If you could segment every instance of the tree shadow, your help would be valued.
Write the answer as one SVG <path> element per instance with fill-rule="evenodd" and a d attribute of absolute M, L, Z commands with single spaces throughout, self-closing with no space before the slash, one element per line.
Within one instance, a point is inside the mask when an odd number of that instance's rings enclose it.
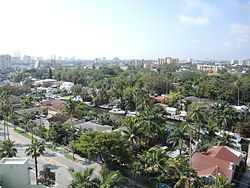
<path fill-rule="evenodd" d="M 53 153 L 46 152 L 42 155 L 45 157 L 54 157 L 57 156 Z"/>
<path fill-rule="evenodd" d="M 44 168 L 48 168 L 52 170 L 58 169 L 59 166 L 52 164 L 43 164 L 42 167 Z"/>

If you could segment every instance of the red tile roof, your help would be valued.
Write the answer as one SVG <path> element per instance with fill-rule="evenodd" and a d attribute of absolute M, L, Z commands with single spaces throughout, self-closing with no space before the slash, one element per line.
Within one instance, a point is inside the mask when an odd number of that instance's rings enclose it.
<path fill-rule="evenodd" d="M 155 102 L 162 102 L 166 100 L 166 96 L 151 96 L 151 99 Z"/>
<path fill-rule="evenodd" d="M 156 105 L 162 108 L 166 108 L 168 105 L 160 103 L 156 104 Z"/>
<path fill-rule="evenodd" d="M 192 156 L 192 167 L 198 171 L 198 175 L 201 176 L 208 176 L 210 175 L 215 176 L 220 174 L 221 175 L 226 177 L 231 180 L 233 175 L 233 171 L 231 167 L 232 164 L 239 164 L 240 160 L 240 158 L 238 157 L 225 147 L 221 146 L 222 147 L 215 147 L 210 149 L 205 153 L 200 152 L 196 153 Z"/>
<path fill-rule="evenodd" d="M 216 76 L 221 75 L 219 73 L 215 72 L 208 72 L 207 75 L 210 76 Z"/>

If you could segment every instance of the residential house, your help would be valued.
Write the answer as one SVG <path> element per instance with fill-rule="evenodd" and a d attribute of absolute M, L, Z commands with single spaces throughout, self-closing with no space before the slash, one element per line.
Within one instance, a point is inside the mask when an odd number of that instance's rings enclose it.
<path fill-rule="evenodd" d="M 160 95 L 162 96 L 152 96 L 150 97 L 154 103 L 161 103 L 165 101 L 167 99 L 165 95 Z"/>
<path fill-rule="evenodd" d="M 33 107 L 35 108 L 21 109 L 20 109 L 15 112 L 19 115 L 30 114 L 28 115 L 35 114 L 43 114 L 45 109 L 44 107 Z"/>
<path fill-rule="evenodd" d="M 240 165 L 241 160 L 243 163 L 245 160 L 245 155 L 229 147 L 225 146 L 217 146 L 210 149 L 206 152 L 198 152 L 193 154 L 192 159 L 192 168 L 193 168 L 198 171 L 198 176 L 202 177 L 203 179 L 206 183 L 213 182 L 214 178 L 219 175 L 228 178 L 229 181 L 232 181 L 235 173 L 236 166 Z"/>
<path fill-rule="evenodd" d="M 80 130 L 94 131 L 99 132 L 110 132 L 112 131 L 112 127 L 107 125 L 102 125 L 94 123 L 95 122 L 88 121 L 88 122 L 77 124 L 74 126 Z"/>
<path fill-rule="evenodd" d="M 73 82 L 63 82 L 60 87 L 60 90 L 67 90 L 65 91 L 70 92 L 71 91 L 71 87 L 75 85 L 74 84 Z"/>
<path fill-rule="evenodd" d="M 64 108 L 65 102 L 62 100 L 49 100 L 41 102 L 42 107 L 47 108 L 48 110 L 48 116 L 51 117 L 57 114 Z"/>

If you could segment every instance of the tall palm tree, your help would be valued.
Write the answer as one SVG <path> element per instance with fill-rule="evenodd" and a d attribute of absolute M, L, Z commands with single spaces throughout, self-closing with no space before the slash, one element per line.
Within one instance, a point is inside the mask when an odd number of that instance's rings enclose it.
<path fill-rule="evenodd" d="M 167 155 L 165 151 L 163 149 L 159 148 L 151 148 L 147 151 L 146 151 L 141 155 L 139 157 L 140 162 L 142 167 L 145 172 L 149 174 L 154 176 L 158 176 L 163 172 L 165 171 L 166 166 L 168 162 Z"/>
<path fill-rule="evenodd" d="M 139 126 L 143 132 L 145 139 L 146 145 L 147 147 L 150 146 L 154 145 L 164 134 L 166 127 L 165 121 L 160 113 L 159 113 L 154 109 L 148 109 L 140 114 L 138 117 L 137 127 L 138 126 Z"/>
<path fill-rule="evenodd" d="M 6 91 L 5 93 L 4 91 L 2 94 L 1 92 L 0 99 L 0 109 L 1 109 L 3 113 L 4 129 L 4 140 L 6 140 L 6 127 L 7 129 L 7 137 L 9 141 L 9 130 L 8 123 L 5 122 L 8 121 L 11 113 L 12 113 L 12 106 L 9 101 L 7 95 Z"/>
<path fill-rule="evenodd" d="M 190 137 L 189 133 L 190 129 L 188 125 L 186 124 L 181 124 L 179 125 L 174 127 L 171 131 L 170 137 L 169 137 L 168 141 L 172 142 L 174 146 L 177 146 L 180 151 L 180 155 L 182 152 L 184 143 L 186 143 L 187 147 L 189 145 L 189 141 Z"/>
<path fill-rule="evenodd" d="M 221 104 L 215 109 L 214 115 L 217 122 L 218 127 L 223 130 L 226 131 L 232 131 L 233 125 L 236 121 L 237 119 L 237 115 L 235 110 L 231 107 L 230 107 L 228 103 L 225 102 Z"/>
<path fill-rule="evenodd" d="M 0 158 L 7 157 L 12 157 L 16 156 L 17 152 L 17 150 L 14 146 L 14 142 L 13 142 L 9 140 L 4 140 L 6 141 L 2 141 L 0 144 Z"/>
<path fill-rule="evenodd" d="M 36 178 L 36 182 L 38 185 L 38 173 L 37 158 L 44 153 L 45 149 L 44 144 L 35 139 L 34 138 L 31 142 L 31 143 L 28 147 L 25 152 L 27 155 L 32 157 L 33 159 L 34 157 L 35 162 Z"/>
<path fill-rule="evenodd" d="M 75 140 L 75 131 L 73 123 L 73 117 L 76 112 L 77 104 L 76 102 L 71 99 L 73 98 L 68 99 L 70 100 L 66 100 L 65 106 L 65 110 L 68 115 L 70 116 L 70 120 L 71 124 L 72 133 L 73 143 Z M 74 158 L 74 148 L 72 151 L 73 155 L 73 160 Z"/>
<path fill-rule="evenodd" d="M 207 109 L 203 106 L 198 105 L 194 105 L 193 107 L 192 105 L 191 112 L 188 116 L 189 119 L 190 117 L 190 120 L 194 122 L 197 127 L 198 131 L 197 129 L 197 139 L 199 142 L 201 129 L 206 121 L 205 116 L 205 109 Z"/>
<path fill-rule="evenodd" d="M 80 171 L 76 171 L 72 169 L 69 170 L 71 175 L 73 179 L 71 185 L 68 187 L 73 188 L 95 188 L 99 187 L 98 184 L 99 184 L 99 180 L 95 179 L 92 178 L 93 173 L 94 169 L 92 168 L 87 168 L 84 170 Z"/>

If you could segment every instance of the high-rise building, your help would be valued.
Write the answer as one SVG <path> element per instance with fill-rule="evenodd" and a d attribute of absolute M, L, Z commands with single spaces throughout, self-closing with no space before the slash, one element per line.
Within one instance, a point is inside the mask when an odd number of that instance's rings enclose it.
<path fill-rule="evenodd" d="M 9 55 L 0 55 L 0 70 L 4 70 L 10 68 L 11 56 Z"/>
<path fill-rule="evenodd" d="M 159 66 L 160 67 L 161 67 L 166 64 L 176 63 L 177 65 L 179 63 L 179 59 L 178 58 L 166 57 L 164 58 L 158 58 L 157 63 Z"/>
<path fill-rule="evenodd" d="M 32 63 L 32 59 L 31 56 L 25 55 L 24 54 L 23 61 L 25 63 Z"/>

